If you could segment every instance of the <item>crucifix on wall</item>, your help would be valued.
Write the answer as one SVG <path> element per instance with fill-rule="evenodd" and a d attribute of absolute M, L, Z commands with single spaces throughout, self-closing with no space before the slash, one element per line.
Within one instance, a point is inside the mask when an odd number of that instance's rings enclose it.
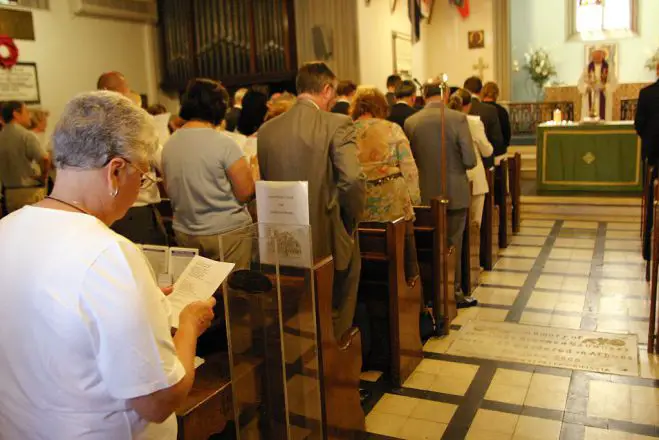
<path fill-rule="evenodd" d="M 485 70 L 489 69 L 489 64 L 485 63 L 483 57 L 479 57 L 478 61 L 479 62 L 473 65 L 473 70 L 478 72 L 478 76 L 482 79 L 483 79 L 484 75 L 483 76 Z"/>

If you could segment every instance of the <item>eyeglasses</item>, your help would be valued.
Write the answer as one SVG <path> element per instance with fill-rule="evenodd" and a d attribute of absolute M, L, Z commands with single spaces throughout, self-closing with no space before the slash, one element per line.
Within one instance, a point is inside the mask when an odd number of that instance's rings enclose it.
<path fill-rule="evenodd" d="M 162 178 L 155 178 L 150 175 L 149 171 L 145 171 L 141 169 L 141 168 L 134 164 L 129 160 L 125 158 L 121 157 L 121 159 L 140 173 L 141 182 L 140 185 L 140 189 L 144 189 L 149 188 L 152 184 L 156 184 L 162 182 Z"/>

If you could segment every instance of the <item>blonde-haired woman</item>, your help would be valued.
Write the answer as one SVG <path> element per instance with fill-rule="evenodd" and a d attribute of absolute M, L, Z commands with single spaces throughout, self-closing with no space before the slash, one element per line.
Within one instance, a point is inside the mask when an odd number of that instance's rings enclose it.
<path fill-rule="evenodd" d="M 354 121 L 360 161 L 367 177 L 367 204 L 363 221 L 382 222 L 392 221 L 402 217 L 406 220 L 405 258 L 405 273 L 408 284 L 414 285 L 419 277 L 419 273 L 413 227 L 414 217 L 413 206 L 421 203 L 418 170 L 408 140 L 400 126 L 385 119 L 389 109 L 385 95 L 374 87 L 359 87 L 352 101 L 351 114 Z"/>
<path fill-rule="evenodd" d="M 484 125 L 479 116 L 469 115 L 471 107 L 471 94 L 464 89 L 459 89 L 450 96 L 448 107 L 452 109 L 467 114 L 467 118 L 472 138 L 477 160 L 477 164 L 475 168 L 467 171 L 468 179 L 473 183 L 471 209 L 472 215 L 471 222 L 475 221 L 481 226 L 485 197 L 489 190 L 482 159 L 489 157 L 493 154 L 493 147 L 486 137 Z"/>

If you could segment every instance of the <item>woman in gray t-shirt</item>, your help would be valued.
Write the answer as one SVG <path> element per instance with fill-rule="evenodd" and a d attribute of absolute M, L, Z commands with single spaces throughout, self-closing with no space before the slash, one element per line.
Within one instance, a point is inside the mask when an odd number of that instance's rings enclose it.
<path fill-rule="evenodd" d="M 197 248 L 204 257 L 220 260 L 220 246 L 219 235 L 251 224 L 252 220 L 245 206 L 254 197 L 254 182 L 249 165 L 236 141 L 215 129 L 223 120 L 228 104 L 228 93 L 218 82 L 205 79 L 196 79 L 189 86 L 184 96 L 180 113 L 181 118 L 188 122 L 175 132 L 165 145 L 163 151 L 163 168 L 167 190 L 171 200 L 174 214 L 173 226 L 179 246 Z M 224 250 L 224 260 L 236 263 L 240 267 L 249 267 L 251 241 L 236 239 L 234 244 L 224 240 L 222 245 L 229 245 Z"/>

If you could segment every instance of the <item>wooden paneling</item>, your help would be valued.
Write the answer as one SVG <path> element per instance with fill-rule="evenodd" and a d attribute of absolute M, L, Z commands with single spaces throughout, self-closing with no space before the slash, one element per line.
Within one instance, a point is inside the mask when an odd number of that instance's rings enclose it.
<path fill-rule="evenodd" d="M 160 23 L 165 76 L 164 83 L 165 88 L 183 90 L 188 81 L 195 77 L 205 77 L 215 79 L 230 87 L 235 86 L 288 80 L 294 77 L 297 64 L 293 0 L 160 0 Z"/>
<path fill-rule="evenodd" d="M 35 40 L 34 26 L 32 12 L 28 11 L 18 10 L 6 8 L 0 8 L 0 35 L 6 35 L 17 40 Z"/>

